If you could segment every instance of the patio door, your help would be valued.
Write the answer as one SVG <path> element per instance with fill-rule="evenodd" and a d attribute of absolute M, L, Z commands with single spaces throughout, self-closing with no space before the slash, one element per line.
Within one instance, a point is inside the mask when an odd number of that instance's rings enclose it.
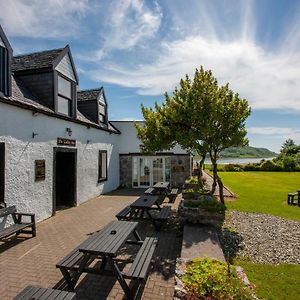
<path fill-rule="evenodd" d="M 140 157 L 139 160 L 139 174 L 138 172 L 139 178 L 139 187 L 149 187 L 151 184 L 151 159 L 146 157 Z"/>
<path fill-rule="evenodd" d="M 132 185 L 134 187 L 146 188 L 151 186 L 158 182 L 163 181 L 170 181 L 171 169 L 170 165 L 171 161 L 170 157 L 142 156 L 140 157 L 133 157 Z"/>

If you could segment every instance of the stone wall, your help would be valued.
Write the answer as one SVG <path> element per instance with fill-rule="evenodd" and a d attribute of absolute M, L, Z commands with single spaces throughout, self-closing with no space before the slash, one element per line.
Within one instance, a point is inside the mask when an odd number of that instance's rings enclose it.
<path fill-rule="evenodd" d="M 171 156 L 171 186 L 174 186 L 179 187 L 183 185 L 185 181 L 191 174 L 191 163 L 190 156 L 188 155 L 173 155 L 175 156 Z"/>
<path fill-rule="evenodd" d="M 132 156 L 128 155 L 129 156 L 120 155 L 120 186 L 123 187 L 132 187 Z"/>

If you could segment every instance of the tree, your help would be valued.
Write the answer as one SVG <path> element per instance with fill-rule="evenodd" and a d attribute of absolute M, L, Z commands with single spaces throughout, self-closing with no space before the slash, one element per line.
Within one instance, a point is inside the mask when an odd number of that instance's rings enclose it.
<path fill-rule="evenodd" d="M 245 121 L 250 113 L 250 109 L 246 100 L 239 98 L 238 94 L 234 94 L 229 88 L 228 84 L 224 86 L 219 87 L 217 81 L 210 70 L 206 72 L 202 67 L 196 70 L 192 81 L 187 75 L 180 82 L 180 88 L 175 88 L 172 97 L 167 93 L 165 95 L 165 102 L 161 105 L 155 104 L 155 109 L 142 107 L 142 111 L 145 121 L 144 126 L 136 125 L 139 137 L 142 141 L 146 151 L 151 152 L 168 149 L 174 146 L 176 143 L 186 150 L 195 152 L 201 157 L 200 168 L 201 169 L 208 152 L 210 156 L 213 164 L 214 183 L 212 193 L 213 193 L 218 182 L 220 189 L 220 199 L 224 203 L 223 190 L 223 185 L 217 171 L 217 161 L 220 151 L 231 146 L 239 146 L 247 144 L 245 125 Z"/>

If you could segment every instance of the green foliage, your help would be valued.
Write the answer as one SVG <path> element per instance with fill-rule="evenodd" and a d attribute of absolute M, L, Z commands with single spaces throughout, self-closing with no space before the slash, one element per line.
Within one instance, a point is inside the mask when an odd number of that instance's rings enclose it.
<path fill-rule="evenodd" d="M 226 210 L 226 206 L 215 199 L 211 200 L 203 199 L 204 200 L 199 199 L 201 200 L 186 201 L 184 202 L 184 206 L 190 208 L 200 208 L 205 209 L 210 212 L 223 212 Z"/>
<path fill-rule="evenodd" d="M 187 269 L 185 274 L 183 275 L 182 280 L 189 294 L 190 299 L 203 299 L 211 300 L 215 299 L 222 300 L 237 299 L 242 300 L 253 299 L 248 288 L 244 287 L 242 283 L 236 275 L 235 269 L 231 267 L 228 268 L 228 264 L 212 259 L 205 258 L 203 259 L 195 259 Z"/>
<path fill-rule="evenodd" d="M 185 183 L 192 184 L 198 184 L 198 178 L 195 176 L 191 176 L 187 179 L 186 179 Z"/>
<path fill-rule="evenodd" d="M 267 161 L 262 162 L 260 166 L 260 170 L 265 171 L 281 171 L 284 169 L 279 165 L 274 162 L 275 161 L 269 160 L 265 160 Z"/>
<path fill-rule="evenodd" d="M 249 146 L 245 146 L 243 147 L 232 147 L 225 149 L 221 151 L 220 156 L 222 158 L 264 158 L 273 157 L 277 156 L 277 154 L 265 148 L 258 148 Z"/>
<path fill-rule="evenodd" d="M 238 164 L 226 164 L 224 167 L 224 171 L 227 172 L 232 172 L 243 171 L 243 166 Z"/>
<path fill-rule="evenodd" d="M 145 152 L 153 152 L 171 148 L 177 143 L 184 149 L 195 152 L 204 159 L 206 153 L 210 153 L 212 162 L 215 164 L 220 151 L 231 146 L 243 146 L 247 144 L 245 122 L 250 113 L 250 109 L 246 100 L 240 98 L 238 94 L 230 90 L 228 84 L 219 87 L 217 81 L 210 70 L 206 72 L 202 67 L 195 71 L 194 78 L 190 79 L 188 75 L 180 81 L 180 87 L 175 89 L 172 96 L 165 94 L 165 102 L 161 105 L 155 104 L 155 109 L 142 107 L 142 111 L 145 122 L 144 126 L 135 123 L 138 133 L 138 137 L 142 140 Z M 217 170 L 215 167 L 214 176 L 216 178 Z M 219 185 L 220 186 L 221 181 L 218 177 Z"/>

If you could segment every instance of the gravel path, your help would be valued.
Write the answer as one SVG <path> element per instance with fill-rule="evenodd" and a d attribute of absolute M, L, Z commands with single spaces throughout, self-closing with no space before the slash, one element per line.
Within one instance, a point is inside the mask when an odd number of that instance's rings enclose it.
<path fill-rule="evenodd" d="M 225 256 L 231 258 L 237 255 L 249 258 L 254 261 L 260 263 L 273 263 L 271 264 L 287 263 L 300 264 L 300 222 L 284 219 L 270 215 L 254 213 L 248 213 L 235 211 L 231 211 L 227 219 L 220 237 Z"/>

